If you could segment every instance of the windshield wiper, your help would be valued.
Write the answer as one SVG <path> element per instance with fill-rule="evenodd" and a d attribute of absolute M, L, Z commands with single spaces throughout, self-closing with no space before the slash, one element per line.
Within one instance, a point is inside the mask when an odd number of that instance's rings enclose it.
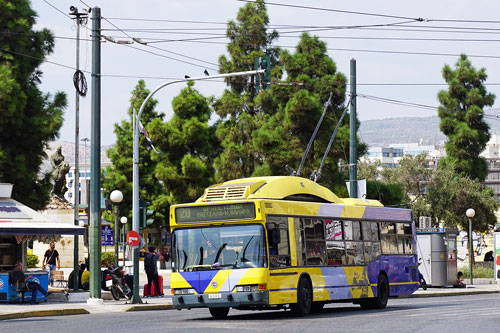
<path fill-rule="evenodd" d="M 223 250 L 227 244 L 228 243 L 223 243 L 219 249 L 217 253 L 214 261 L 213 264 L 217 263 L 221 254 Z"/>

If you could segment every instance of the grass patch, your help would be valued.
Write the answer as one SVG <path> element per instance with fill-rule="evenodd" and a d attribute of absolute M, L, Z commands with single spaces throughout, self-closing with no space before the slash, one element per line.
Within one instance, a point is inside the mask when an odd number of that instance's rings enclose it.
<path fill-rule="evenodd" d="M 493 262 L 489 263 L 476 263 L 473 267 L 473 277 L 476 278 L 494 278 L 494 273 Z M 457 270 L 464 272 L 463 273 L 463 278 L 466 279 L 470 279 L 470 270 L 469 266 L 467 266 Z"/>

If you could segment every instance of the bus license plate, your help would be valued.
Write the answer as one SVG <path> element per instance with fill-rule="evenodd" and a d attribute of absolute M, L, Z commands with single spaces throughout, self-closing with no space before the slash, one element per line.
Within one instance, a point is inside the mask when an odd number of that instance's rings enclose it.
<path fill-rule="evenodd" d="M 221 298 L 221 294 L 208 294 L 208 298 L 211 299 L 219 299 Z"/>

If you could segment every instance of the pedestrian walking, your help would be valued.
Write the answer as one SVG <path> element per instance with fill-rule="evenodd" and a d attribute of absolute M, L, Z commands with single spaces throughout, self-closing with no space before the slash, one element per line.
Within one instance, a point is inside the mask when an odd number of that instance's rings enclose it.
<path fill-rule="evenodd" d="M 51 242 L 49 248 L 45 253 L 42 265 L 42 269 L 48 272 L 49 282 L 50 280 L 50 286 L 53 286 L 53 281 L 51 273 L 52 271 L 57 269 L 58 271 L 60 268 L 60 260 L 58 251 L 55 248 L 55 242 Z"/>

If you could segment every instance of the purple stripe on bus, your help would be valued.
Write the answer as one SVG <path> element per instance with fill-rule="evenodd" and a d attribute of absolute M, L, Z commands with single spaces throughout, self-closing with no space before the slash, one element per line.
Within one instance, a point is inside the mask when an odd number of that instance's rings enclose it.
<path fill-rule="evenodd" d="M 366 207 L 363 215 L 363 219 L 370 219 L 385 220 L 392 221 L 390 220 L 407 221 L 411 221 L 411 210 L 393 208 L 371 207 Z"/>
<path fill-rule="evenodd" d="M 321 205 L 317 214 L 317 216 L 340 217 L 341 217 L 344 207 L 343 205 L 331 204 L 321 204 Z"/>

